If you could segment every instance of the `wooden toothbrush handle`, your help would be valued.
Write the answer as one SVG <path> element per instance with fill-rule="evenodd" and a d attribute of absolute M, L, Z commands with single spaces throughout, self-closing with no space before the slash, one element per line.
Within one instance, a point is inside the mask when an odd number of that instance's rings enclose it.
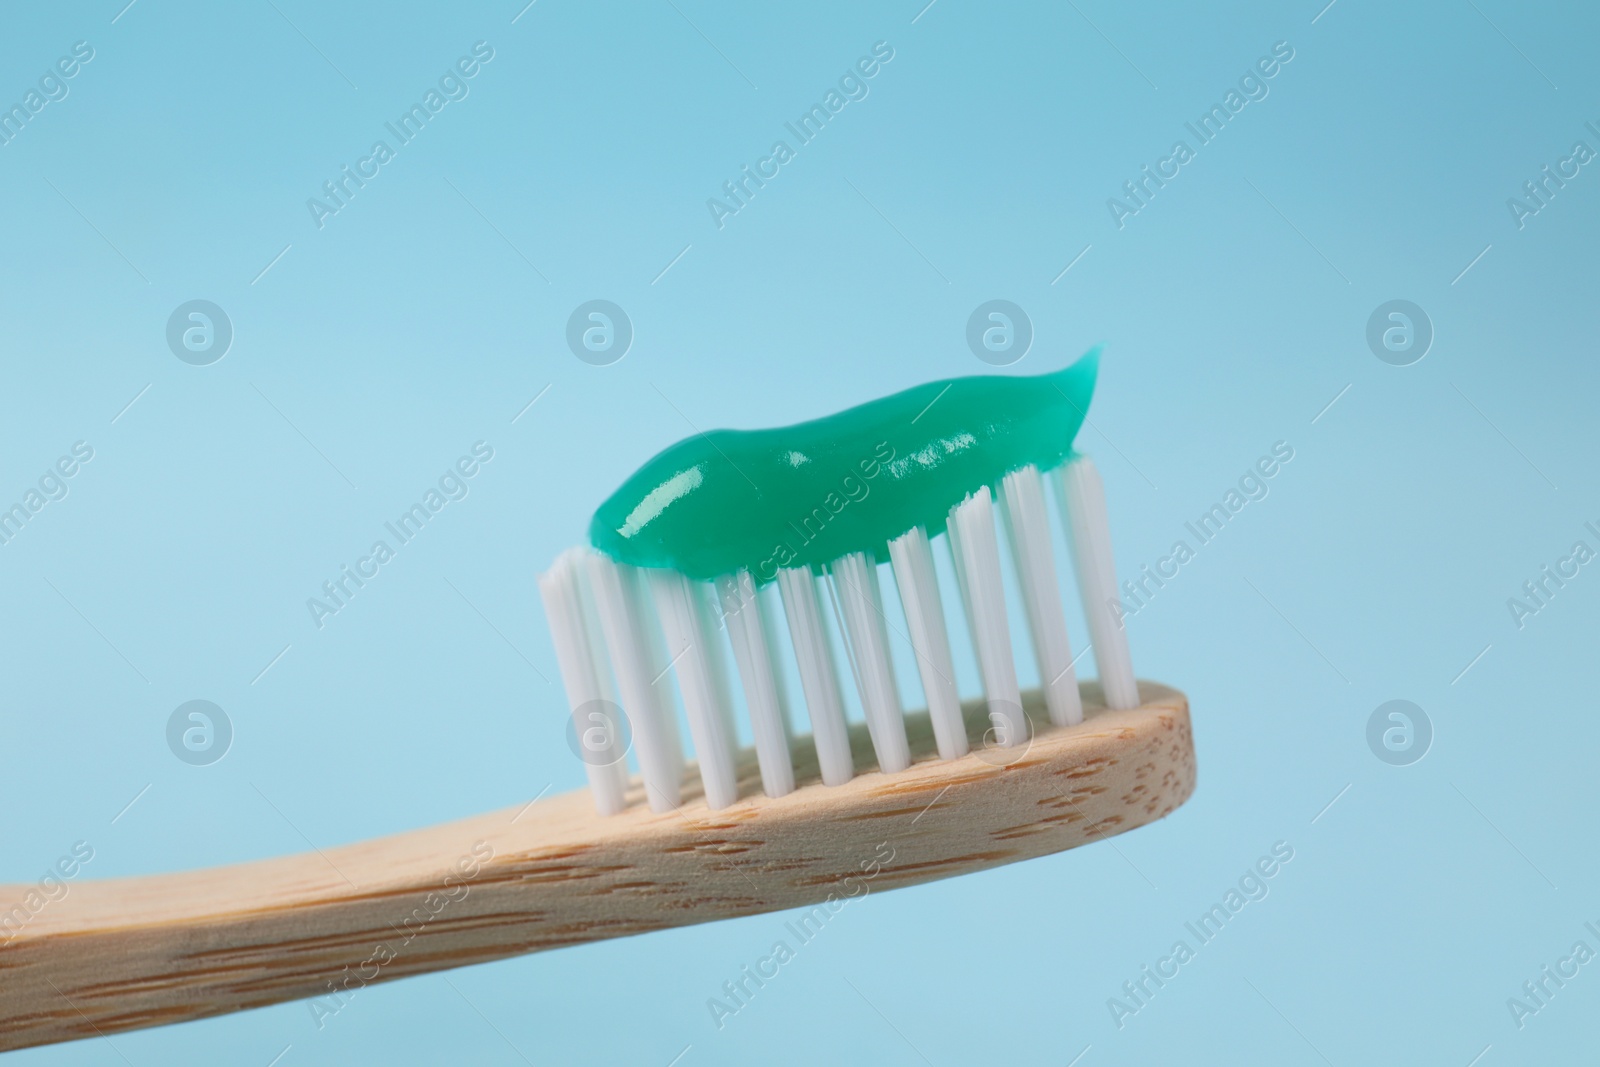
<path fill-rule="evenodd" d="M 368 984 L 536 951 L 719 919 L 816 904 L 826 909 L 845 899 L 1056 852 L 1150 823 L 1170 813 L 1194 791 L 1195 767 L 1187 703 L 1181 692 L 1141 682 L 1141 708 L 1107 711 L 1093 683 L 1083 686 L 1086 721 L 1075 728 L 1050 728 L 1037 691 L 1024 697 L 1032 722 L 1045 725 L 1024 750 L 981 749 L 955 762 L 938 762 L 926 714 L 907 716 L 908 735 L 919 762 L 894 776 L 867 771 L 840 788 L 821 786 L 810 745 L 796 745 L 797 781 L 812 783 L 776 800 L 761 795 L 753 753 L 741 755 L 739 803 L 711 813 L 691 785 L 678 811 L 649 812 L 634 782 L 628 811 L 605 819 L 594 814 L 586 791 L 381 839 L 229 867 L 77 884 L 17 925 L 0 923 L 0 1051 L 106 1034 L 305 998 L 311 1015 L 334 1014 L 345 994 Z M 853 733 L 857 767 L 874 767 L 869 741 L 859 725 Z M 980 739 L 987 725 L 981 704 L 968 704 L 969 736 Z M 0 901 L 22 900 L 32 886 L 3 886 Z"/>

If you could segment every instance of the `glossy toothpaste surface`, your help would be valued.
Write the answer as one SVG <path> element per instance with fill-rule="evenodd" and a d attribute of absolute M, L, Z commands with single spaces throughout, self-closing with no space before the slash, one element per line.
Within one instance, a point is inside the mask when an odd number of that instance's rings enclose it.
<path fill-rule="evenodd" d="M 642 567 L 669 568 L 704 581 L 746 569 L 759 581 L 771 581 L 779 568 L 807 566 L 816 569 L 850 552 L 867 551 L 880 561 L 887 559 L 887 542 L 919 525 L 931 536 L 943 531 L 949 509 L 982 486 L 997 487 L 1005 474 L 1030 464 L 1048 471 L 1070 457 L 1093 392 L 1100 353 L 1097 348 L 1065 369 L 1034 376 L 971 376 L 931 382 L 818 419 L 775 429 L 711 431 L 684 439 L 651 458 L 599 507 L 589 528 L 592 546 L 620 561 Z"/>

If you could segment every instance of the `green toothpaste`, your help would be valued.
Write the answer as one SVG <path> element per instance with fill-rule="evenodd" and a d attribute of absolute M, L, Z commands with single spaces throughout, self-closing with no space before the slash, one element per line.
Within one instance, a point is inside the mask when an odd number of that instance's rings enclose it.
<path fill-rule="evenodd" d="M 1064 369 L 1036 376 L 973 376 L 931 382 L 815 420 L 764 430 L 716 430 L 681 440 L 649 460 L 597 509 L 589 529 L 592 546 L 620 561 L 640 567 L 673 569 L 695 579 L 708 580 L 744 569 L 761 581 L 772 581 L 779 568 L 808 566 L 815 570 L 847 553 L 865 551 L 884 561 L 889 541 L 920 525 L 932 536 L 943 531 L 949 510 L 981 486 L 997 486 L 1005 474 L 1031 464 L 1047 471 L 1068 459 L 1095 386 L 1099 348 Z"/>

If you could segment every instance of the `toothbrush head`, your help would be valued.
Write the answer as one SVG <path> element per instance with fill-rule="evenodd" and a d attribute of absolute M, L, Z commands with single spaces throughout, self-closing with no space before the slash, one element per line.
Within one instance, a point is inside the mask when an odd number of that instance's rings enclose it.
<path fill-rule="evenodd" d="M 1005 766 L 1021 763 L 1040 730 L 1072 730 L 1085 722 L 1085 704 L 1125 713 L 1151 705 L 1134 676 L 1120 614 L 1103 487 L 1092 461 L 1072 448 L 1097 376 L 1098 350 L 1060 371 L 1032 377 L 983 376 L 932 383 L 822 419 L 770 431 L 713 431 L 669 447 L 628 480 L 595 514 L 590 545 L 567 551 L 539 581 L 596 809 L 613 815 L 640 801 L 659 813 L 694 805 L 720 811 L 751 797 L 756 784 L 739 770 L 753 765 L 768 799 L 811 788 L 840 789 L 861 774 L 904 775 L 920 760 Z M 1047 497 L 1054 496 L 1099 674 L 1092 698 L 1080 688 L 1066 620 Z M 903 677 L 920 683 L 930 747 L 914 745 L 900 689 Z M 957 683 L 956 641 L 966 634 L 982 697 L 963 703 Z M 1023 692 L 1012 630 L 1024 627 L 1037 688 Z M 677 709 L 680 700 L 696 759 L 688 775 Z M 811 733 L 797 731 L 790 703 L 803 704 Z M 736 691 L 752 746 L 742 757 Z M 640 772 L 636 787 L 624 761 L 631 743 Z M 847 688 L 862 717 L 855 729 L 847 712 Z M 1002 556 L 1008 558 L 1016 592 L 1009 598 Z M 794 693 L 785 680 L 791 663 L 800 683 Z"/>

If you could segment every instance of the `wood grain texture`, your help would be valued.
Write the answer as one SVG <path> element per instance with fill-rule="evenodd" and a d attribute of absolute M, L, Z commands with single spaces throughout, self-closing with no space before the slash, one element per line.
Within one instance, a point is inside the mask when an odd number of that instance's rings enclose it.
<path fill-rule="evenodd" d="M 1083 685 L 1086 720 L 1074 728 L 1050 728 L 1036 691 L 1024 696 L 1030 719 L 1043 726 L 1025 749 L 982 749 L 951 763 L 938 761 L 926 713 L 906 717 L 916 764 L 894 776 L 868 769 L 842 788 L 821 786 L 814 756 L 797 755 L 800 790 L 778 799 L 763 796 L 752 752 L 741 755 L 739 803 L 711 813 L 691 785 L 678 812 L 652 814 L 632 783 L 629 810 L 611 818 L 596 817 L 584 790 L 427 829 L 317 852 L 194 872 L 72 884 L 67 896 L 44 907 L 0 948 L 0 1051 L 199 1018 L 518 954 L 878 892 L 1069 849 L 1164 817 L 1189 797 L 1196 783 L 1188 704 L 1181 692 L 1140 682 L 1143 707 L 1128 711 L 1106 711 L 1095 684 Z M 857 768 L 876 768 L 863 727 L 852 734 Z M 969 735 L 979 747 L 987 724 L 980 704 L 967 704 Z M 0 901 L 20 899 L 29 886 L 3 886 Z"/>

